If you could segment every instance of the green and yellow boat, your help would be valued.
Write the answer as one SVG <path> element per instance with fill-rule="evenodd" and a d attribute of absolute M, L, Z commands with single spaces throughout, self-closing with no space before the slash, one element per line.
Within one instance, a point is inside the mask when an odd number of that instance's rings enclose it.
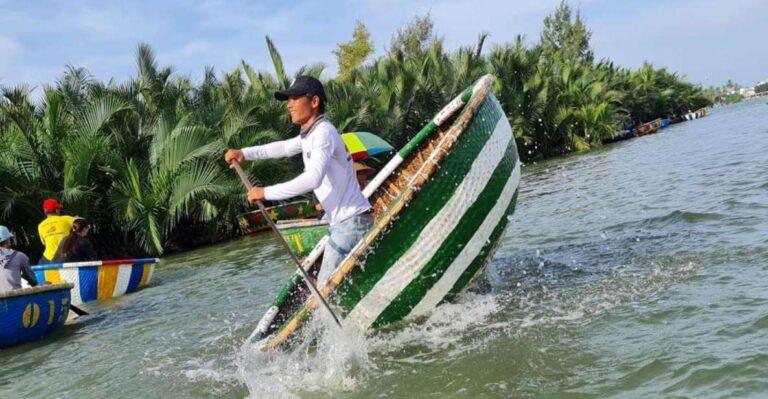
<path fill-rule="evenodd" d="M 318 215 L 320 211 L 316 210 L 314 202 L 310 200 L 301 200 L 273 206 L 265 208 L 272 220 L 276 222 L 280 221 L 297 219 L 310 218 Z M 237 216 L 239 226 L 244 235 L 251 234 L 269 229 L 270 228 L 262 213 L 258 209 L 250 212 L 241 214 Z"/>
<path fill-rule="evenodd" d="M 306 219 L 301 220 L 285 221 L 277 221 L 276 225 L 288 244 L 289 248 L 299 257 L 304 257 L 317 245 L 324 236 L 328 234 L 328 220 Z"/>
<path fill-rule="evenodd" d="M 320 292 L 340 316 L 345 327 L 366 330 L 401 320 L 427 315 L 438 305 L 456 298 L 482 270 L 492 256 L 515 208 L 521 169 L 512 129 L 499 103 L 491 91 L 493 79 L 488 74 L 452 101 L 402 149 L 385 166 L 364 190 L 374 209 L 374 225 L 337 268 L 327 284 Z M 296 273 L 285 285 L 258 324 L 250 339 L 263 351 L 283 347 L 293 339 L 320 305 Z M 323 237 L 304 260 L 302 266 L 312 275 L 317 275 L 327 237 Z"/>

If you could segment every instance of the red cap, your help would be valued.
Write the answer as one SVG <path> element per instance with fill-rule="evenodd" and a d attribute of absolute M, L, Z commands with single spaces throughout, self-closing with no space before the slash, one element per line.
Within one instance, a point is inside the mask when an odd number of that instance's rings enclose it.
<path fill-rule="evenodd" d="M 46 199 L 43 203 L 43 210 L 46 212 L 52 211 L 58 209 L 62 209 L 64 208 L 62 204 L 57 201 L 56 199 L 50 198 Z"/>

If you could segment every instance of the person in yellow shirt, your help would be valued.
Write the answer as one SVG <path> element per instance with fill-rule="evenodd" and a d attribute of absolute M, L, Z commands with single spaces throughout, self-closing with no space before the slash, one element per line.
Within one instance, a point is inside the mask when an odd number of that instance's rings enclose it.
<path fill-rule="evenodd" d="M 46 215 L 46 219 L 39 224 L 38 230 L 41 241 L 46 248 L 38 263 L 43 264 L 51 263 L 62 240 L 68 236 L 71 230 L 75 217 L 60 214 L 64 206 L 52 197 L 43 201 L 43 210 Z"/>

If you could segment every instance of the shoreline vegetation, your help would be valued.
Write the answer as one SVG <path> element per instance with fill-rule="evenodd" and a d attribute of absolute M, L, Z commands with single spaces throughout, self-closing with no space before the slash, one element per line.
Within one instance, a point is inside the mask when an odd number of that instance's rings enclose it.
<path fill-rule="evenodd" d="M 257 70 L 244 61 L 235 70 L 219 74 L 207 67 L 201 81 L 173 74 L 173 68 L 159 65 L 149 45 L 139 44 L 136 56 L 138 75 L 125 82 L 98 82 L 84 69 L 69 65 L 55 84 L 43 87 L 40 100 L 32 100 L 30 86 L 1 87 L 0 104 L 0 222 L 17 233 L 17 247 L 36 259 L 42 251 L 36 226 L 44 217 L 40 208 L 43 198 L 56 197 L 65 203 L 66 213 L 90 218 L 94 227 L 90 236 L 102 259 L 156 256 L 215 243 L 240 235 L 236 215 L 249 208 L 237 176 L 222 162 L 223 151 L 288 138 L 297 134 L 282 104 L 273 98 L 273 91 L 287 87 L 295 75 L 322 76 L 324 64 L 308 64 L 289 76 L 276 46 L 268 36 L 265 41 L 273 63 L 271 72 Z M 400 149 L 448 100 L 487 72 L 497 77 L 493 89 L 512 125 L 522 161 L 527 162 L 602 146 L 626 125 L 634 126 L 658 118 L 671 118 L 713 104 L 700 87 L 687 82 L 684 77 L 647 63 L 635 70 L 615 66 L 609 59 L 596 60 L 589 44 L 590 34 L 580 15 L 563 2 L 545 21 L 539 40 L 531 45 L 521 36 L 487 50 L 485 43 L 488 35 L 481 33 L 475 45 L 446 52 L 429 16 L 418 17 L 393 36 L 387 54 L 369 60 L 374 48 L 364 24 L 358 22 L 350 41 L 337 47 L 338 75 L 324 81 L 329 102 L 327 115 L 341 132 L 370 130 Z M 253 181 L 266 185 L 294 177 L 302 167 L 299 159 L 250 162 L 243 166 Z"/>

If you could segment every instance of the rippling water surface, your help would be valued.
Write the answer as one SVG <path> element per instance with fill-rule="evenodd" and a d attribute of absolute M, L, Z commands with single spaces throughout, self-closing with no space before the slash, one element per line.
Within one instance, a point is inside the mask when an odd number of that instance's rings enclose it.
<path fill-rule="evenodd" d="M 162 259 L 152 287 L 132 295 L 88 307 L 93 315 L 67 327 L 48 340 L 0 351 L 0 397 L 251 397 L 442 398 L 526 397 L 546 398 L 765 397 L 768 387 L 768 106 L 759 101 L 712 111 L 706 118 L 673 126 L 657 134 L 609 146 L 601 150 L 525 166 L 517 211 L 496 255 L 483 275 L 459 302 L 441 307 L 423 323 L 396 326 L 364 338 L 327 328 L 315 345 L 287 354 L 259 354 L 242 344 L 282 284 L 293 272 L 290 261 L 270 235 L 254 236 Z"/>

